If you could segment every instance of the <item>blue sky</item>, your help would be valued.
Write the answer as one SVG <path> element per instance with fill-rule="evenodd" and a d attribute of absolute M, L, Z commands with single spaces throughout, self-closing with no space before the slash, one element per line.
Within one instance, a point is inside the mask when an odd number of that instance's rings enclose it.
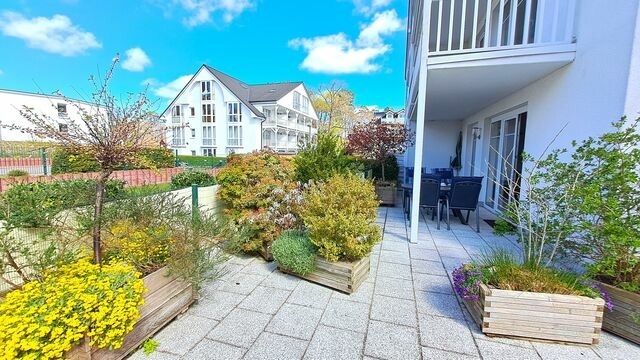
<path fill-rule="evenodd" d="M 58 89 L 71 97 L 86 97 L 90 92 L 88 76 L 107 69 L 116 52 L 120 54 L 121 60 L 112 88 L 116 93 L 139 92 L 149 83 L 150 97 L 157 99 L 160 107 L 176 94 L 191 74 L 205 63 L 248 83 L 303 81 L 311 89 L 337 80 L 356 93 L 356 105 L 402 108 L 404 104 L 404 65 L 407 0 L 109 0 L 3 0 L 0 4 L 0 68 L 0 88 L 49 93 Z"/>

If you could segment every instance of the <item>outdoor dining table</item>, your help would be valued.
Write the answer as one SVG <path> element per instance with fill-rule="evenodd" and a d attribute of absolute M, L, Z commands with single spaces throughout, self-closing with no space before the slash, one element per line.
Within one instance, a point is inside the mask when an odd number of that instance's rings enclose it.
<path fill-rule="evenodd" d="M 413 183 L 404 183 L 401 185 L 403 192 L 403 199 L 402 203 L 403 209 L 406 215 L 408 221 L 410 217 L 411 204 L 413 189 Z M 443 182 L 441 183 L 440 192 L 441 196 L 445 195 L 450 191 L 451 185 Z"/>

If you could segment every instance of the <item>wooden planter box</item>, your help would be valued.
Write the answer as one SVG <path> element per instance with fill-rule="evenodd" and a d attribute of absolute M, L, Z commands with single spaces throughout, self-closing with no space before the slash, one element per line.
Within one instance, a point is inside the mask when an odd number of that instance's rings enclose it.
<path fill-rule="evenodd" d="M 395 206 L 396 185 L 392 183 L 385 183 L 379 182 L 375 184 L 375 190 L 379 200 L 382 205 L 388 205 Z"/>
<path fill-rule="evenodd" d="M 329 262 L 322 258 L 316 257 L 316 269 L 314 272 L 304 275 L 297 274 L 279 267 L 282 272 L 288 273 L 319 284 L 350 294 L 356 291 L 359 286 L 366 280 L 370 271 L 370 256 L 367 256 L 359 261 L 351 262 Z"/>
<path fill-rule="evenodd" d="M 544 340 L 560 342 L 587 344 L 598 344 L 603 317 L 604 300 L 572 295 L 564 295 L 492 289 L 481 283 L 481 295 L 479 300 L 464 300 L 466 306 L 474 319 L 484 333 L 490 336 L 499 336 L 523 338 L 530 340 Z"/>
<path fill-rule="evenodd" d="M 179 314 L 185 311 L 195 299 L 195 293 L 191 284 L 171 276 L 167 276 L 169 270 L 165 267 L 143 277 L 144 285 L 148 290 L 144 295 L 145 303 L 140 309 L 140 317 L 134 326 L 133 330 L 127 335 L 121 348 L 113 350 L 91 348 L 87 339 L 81 344 L 75 347 L 67 354 L 67 358 L 76 360 L 95 359 L 122 359 L 135 349 Z"/>
<path fill-rule="evenodd" d="M 613 303 L 613 311 L 604 310 L 603 329 L 607 331 L 615 334 L 635 343 L 640 345 L 640 294 L 629 292 L 604 283 L 597 283 L 603 290 L 609 294 Z"/>

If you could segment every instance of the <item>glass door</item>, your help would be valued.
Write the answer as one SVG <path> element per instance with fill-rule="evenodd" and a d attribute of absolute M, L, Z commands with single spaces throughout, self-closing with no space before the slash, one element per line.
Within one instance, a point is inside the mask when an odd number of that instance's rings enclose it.
<path fill-rule="evenodd" d="M 520 156 L 523 149 L 524 129 L 524 123 L 526 120 L 526 112 L 519 111 L 507 114 L 494 120 L 490 126 L 489 152 L 487 164 L 487 189 L 485 201 L 486 206 L 497 211 L 501 211 L 516 195 L 519 190 L 518 178 L 521 165 L 521 161 Z"/>

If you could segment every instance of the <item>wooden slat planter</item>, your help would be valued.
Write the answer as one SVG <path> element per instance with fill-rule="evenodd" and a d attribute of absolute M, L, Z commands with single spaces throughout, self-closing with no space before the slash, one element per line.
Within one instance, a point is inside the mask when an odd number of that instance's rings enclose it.
<path fill-rule="evenodd" d="M 350 294 L 356 291 L 359 286 L 366 280 L 370 271 L 370 256 L 367 256 L 359 261 L 351 262 L 329 262 L 322 258 L 316 257 L 316 269 L 314 272 L 304 275 L 294 273 L 285 269 L 279 268 L 282 271 L 322 285 Z"/>
<path fill-rule="evenodd" d="M 395 206 L 395 200 L 396 188 L 395 184 L 389 183 L 382 183 L 380 182 L 375 184 L 375 190 L 379 200 L 382 205 L 386 205 Z"/>
<path fill-rule="evenodd" d="M 559 342 L 590 344 L 598 344 L 603 318 L 604 301 L 600 299 L 594 299 L 582 296 L 527 292 L 493 289 L 481 283 L 481 295 L 479 300 L 464 300 L 466 306 L 474 319 L 484 333 L 490 336 L 499 336 L 523 338 L 531 340 L 545 340 Z"/>
<path fill-rule="evenodd" d="M 113 350 L 105 349 L 95 349 L 90 347 L 87 339 L 80 345 L 74 348 L 67 354 L 67 358 L 76 360 L 95 359 L 122 359 L 179 314 L 185 311 L 195 299 L 195 293 L 191 284 L 172 276 L 168 276 L 168 271 L 166 266 L 143 278 L 144 284 L 148 291 L 144 295 L 145 303 L 140 309 L 140 317 L 134 326 L 133 330 L 127 335 L 121 348 Z"/>
<path fill-rule="evenodd" d="M 597 283 L 603 290 L 609 294 L 613 303 L 613 311 L 604 310 L 603 329 L 607 331 L 615 334 L 635 343 L 640 345 L 640 294 L 629 292 L 604 283 Z"/>

